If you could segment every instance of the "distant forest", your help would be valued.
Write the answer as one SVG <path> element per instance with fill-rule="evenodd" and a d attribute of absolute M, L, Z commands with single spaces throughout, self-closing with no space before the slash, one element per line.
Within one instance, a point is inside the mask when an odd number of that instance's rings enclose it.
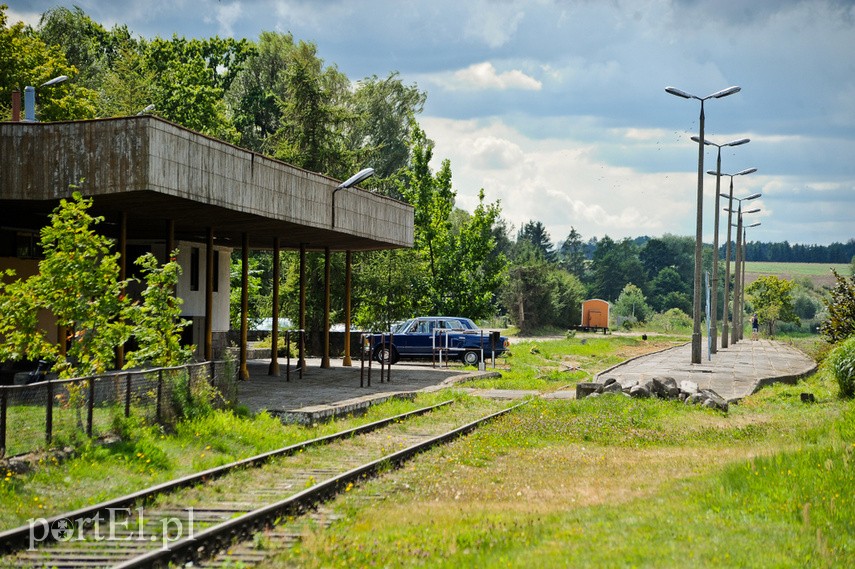
<path fill-rule="evenodd" d="M 746 246 L 746 261 L 787 262 L 812 263 L 849 263 L 855 256 L 855 239 L 851 239 L 846 243 L 835 242 L 829 245 L 813 245 L 791 244 L 786 241 L 778 243 L 766 242 L 748 242 Z M 724 256 L 724 248 L 721 248 L 721 255 Z"/>
<path fill-rule="evenodd" d="M 835 242 L 829 245 L 817 245 L 791 244 L 787 241 L 781 242 L 748 242 L 746 248 L 746 261 L 816 263 L 823 263 L 846 264 L 851 262 L 855 256 L 855 239 L 851 239 L 845 243 Z M 597 238 L 592 238 L 585 245 L 585 254 L 587 259 L 592 259 L 598 243 Z M 647 236 L 630 239 L 633 243 L 640 247 L 646 244 L 651 238 Z M 720 246 L 719 258 L 723 259 L 726 252 L 726 243 Z M 730 245 L 735 248 L 735 241 Z M 559 242 L 559 248 L 563 245 Z"/>

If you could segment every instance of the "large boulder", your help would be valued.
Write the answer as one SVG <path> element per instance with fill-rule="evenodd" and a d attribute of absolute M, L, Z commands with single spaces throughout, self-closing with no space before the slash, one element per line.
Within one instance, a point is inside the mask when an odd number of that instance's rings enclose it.
<path fill-rule="evenodd" d="M 597 393 L 601 393 L 603 388 L 603 384 L 596 382 L 581 382 L 576 385 L 576 399 L 582 399 L 592 394 Z"/>

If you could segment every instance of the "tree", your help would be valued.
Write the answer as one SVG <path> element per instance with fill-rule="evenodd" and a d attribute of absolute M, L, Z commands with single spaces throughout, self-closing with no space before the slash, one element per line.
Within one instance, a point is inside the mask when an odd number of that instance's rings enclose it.
<path fill-rule="evenodd" d="M 349 102 L 355 120 L 348 124 L 346 128 L 349 148 L 355 151 L 359 149 L 359 161 L 374 168 L 375 178 L 384 179 L 393 176 L 397 171 L 406 166 L 409 158 L 409 149 L 407 142 L 410 136 L 411 118 L 422 112 L 427 96 L 425 92 L 419 90 L 415 84 L 406 87 L 401 80 L 396 72 L 381 80 L 375 75 L 358 82 L 354 93 Z"/>
<path fill-rule="evenodd" d="M 49 359 L 55 361 L 54 368 L 63 377 L 101 373 L 113 365 L 116 347 L 127 341 L 131 330 L 124 317 L 129 302 L 122 293 L 126 283 L 119 280 L 118 254 L 110 254 L 111 240 L 95 232 L 94 227 L 104 219 L 87 213 L 93 200 L 84 198 L 75 190 L 71 200 L 62 200 L 50 217 L 50 224 L 42 229 L 40 243 L 45 256 L 39 263 L 39 273 L 21 281 L 5 286 L 0 304 L 6 309 L 0 316 L 0 331 L 7 339 L 0 349 L 2 355 L 15 360 Z M 48 310 L 56 319 L 58 326 L 67 331 L 69 342 L 67 353 L 61 354 L 55 345 L 46 340 L 44 331 L 38 327 L 38 310 Z"/>
<path fill-rule="evenodd" d="M 832 269 L 836 282 L 829 295 L 824 301 L 829 315 L 826 320 L 820 324 L 820 332 L 830 344 L 838 342 L 855 335 L 855 275 L 848 277 L 842 276 Z"/>
<path fill-rule="evenodd" d="M 767 275 L 759 278 L 746 288 L 746 294 L 751 300 L 759 319 L 768 326 L 768 332 L 770 336 L 774 334 L 774 326 L 777 321 L 788 322 L 799 324 L 799 319 L 795 312 L 792 292 L 794 285 L 793 281 L 784 279 L 771 275 Z"/>
<path fill-rule="evenodd" d="M 616 315 L 625 317 L 634 321 L 643 322 L 647 321 L 652 312 L 641 289 L 633 284 L 629 283 L 623 289 L 614 305 L 613 309 Z"/>
<path fill-rule="evenodd" d="M 560 261 L 562 267 L 580 279 L 584 278 L 586 264 L 585 247 L 580 234 L 571 226 L 571 230 L 567 237 L 560 247 L 558 254 Z"/>
<path fill-rule="evenodd" d="M 344 179 L 351 175 L 354 161 L 344 142 L 343 127 L 350 115 L 343 103 L 349 94 L 350 81 L 334 67 L 323 68 L 323 61 L 317 57 L 317 47 L 311 43 L 299 42 L 291 51 L 284 73 L 284 92 L 277 93 L 280 114 L 279 127 L 274 137 L 274 157 L 313 171 Z"/>
<path fill-rule="evenodd" d="M 37 34 L 20 22 L 7 26 L 6 5 L 0 4 L 0 92 L 9 93 L 17 89 L 23 94 L 25 86 L 37 86 L 59 75 L 66 75 L 73 78 L 77 73 L 77 69 L 68 63 L 63 50 L 58 46 L 46 44 Z M 38 90 L 38 119 L 42 121 L 82 119 L 93 118 L 95 113 L 96 92 L 71 80 Z M 8 98 L 4 96 L 0 104 L 0 116 L 10 117 Z"/>
<path fill-rule="evenodd" d="M 643 290 L 648 286 L 644 268 L 639 258 L 638 248 L 629 238 L 616 243 L 606 235 L 599 243 L 593 258 L 591 271 L 592 275 L 591 290 L 591 295 L 605 300 L 614 301 L 620 294 L 626 284 L 633 283 Z"/>
<path fill-rule="evenodd" d="M 557 262 L 557 255 L 551 242 L 550 237 L 544 225 L 539 221 L 529 220 L 521 229 L 517 237 L 517 243 L 526 242 L 531 243 L 546 262 L 553 263 Z"/>
<path fill-rule="evenodd" d="M 216 37 L 208 40 L 187 40 L 176 36 L 169 40 L 158 38 L 141 44 L 146 68 L 141 74 L 151 74 L 153 81 L 150 91 L 151 101 L 160 116 L 196 131 L 234 143 L 239 141 L 239 133 L 229 118 L 224 98 L 225 92 L 251 50 L 247 40 L 220 39 Z"/>
<path fill-rule="evenodd" d="M 660 270 L 651 283 L 651 304 L 656 311 L 663 312 L 671 308 L 677 308 L 687 312 L 691 312 L 691 305 L 692 301 L 689 294 L 689 288 L 685 282 L 674 267 L 666 266 Z"/>
<path fill-rule="evenodd" d="M 182 331 L 190 322 L 181 318 L 181 310 L 182 300 L 173 294 L 181 272 L 181 266 L 177 263 L 178 249 L 171 252 L 169 261 L 161 266 L 154 255 L 149 253 L 137 259 L 135 263 L 141 267 L 146 286 L 142 294 L 142 302 L 133 304 L 128 311 L 128 317 L 134 328 L 134 336 L 138 347 L 127 354 L 126 368 L 147 366 L 154 367 L 169 367 L 183 364 L 191 359 L 192 349 L 181 344 Z"/>

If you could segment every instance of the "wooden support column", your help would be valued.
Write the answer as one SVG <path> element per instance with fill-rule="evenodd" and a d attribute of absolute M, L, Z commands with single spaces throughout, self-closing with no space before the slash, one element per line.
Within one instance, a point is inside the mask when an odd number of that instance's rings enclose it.
<path fill-rule="evenodd" d="M 209 227 L 207 231 L 206 256 L 205 291 L 205 304 L 204 357 L 206 361 L 213 361 L 213 273 L 214 237 L 213 228 Z"/>
<path fill-rule="evenodd" d="M 119 252 L 119 279 L 122 283 L 127 277 L 127 212 L 122 212 L 120 218 L 118 246 Z M 115 348 L 116 366 L 117 369 L 122 369 L 125 363 L 125 348 L 124 344 L 120 344 Z M 120 291 L 120 296 L 125 296 L 125 288 L 123 285 Z"/>
<path fill-rule="evenodd" d="M 298 364 L 301 369 L 305 369 L 305 344 L 306 322 L 306 251 L 305 244 L 301 244 L 299 254 L 299 326 L 302 331 L 302 337 L 299 348 L 299 360 Z"/>
<path fill-rule="evenodd" d="M 249 375 L 247 364 L 247 344 L 248 322 L 248 298 L 249 276 L 249 251 L 248 234 L 244 232 L 242 235 L 241 292 L 241 315 L 240 326 L 239 367 L 239 378 L 242 380 L 249 380 Z"/>
<path fill-rule="evenodd" d="M 324 248 L 325 257 L 324 262 L 325 271 L 324 290 L 324 325 L 323 356 L 321 366 L 323 368 L 330 368 L 330 321 L 331 273 L 331 253 L 329 247 Z"/>
<path fill-rule="evenodd" d="M 269 366 L 268 375 L 274 376 L 278 376 L 280 372 L 279 368 L 278 355 L 279 319 L 280 257 L 280 238 L 275 236 L 273 246 L 273 279 L 272 302 L 272 318 L 271 341 L 271 361 Z"/>
<path fill-rule="evenodd" d="M 343 366 L 352 366 L 351 355 L 351 321 L 352 267 L 352 252 L 348 250 L 345 257 L 346 266 L 345 279 L 345 304 L 344 311 L 345 325 L 344 348 Z"/>

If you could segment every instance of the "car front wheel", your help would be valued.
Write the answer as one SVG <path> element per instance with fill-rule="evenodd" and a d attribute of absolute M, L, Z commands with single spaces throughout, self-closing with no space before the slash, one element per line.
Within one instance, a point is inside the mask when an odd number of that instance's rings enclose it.
<path fill-rule="evenodd" d="M 379 362 L 387 364 L 396 364 L 399 360 L 399 355 L 394 346 L 383 345 L 376 348 L 374 354 L 374 359 Z"/>
<path fill-rule="evenodd" d="M 466 365 L 470 365 L 475 366 L 480 362 L 480 356 L 479 352 L 475 351 L 466 351 L 462 357 L 463 361 Z"/>

